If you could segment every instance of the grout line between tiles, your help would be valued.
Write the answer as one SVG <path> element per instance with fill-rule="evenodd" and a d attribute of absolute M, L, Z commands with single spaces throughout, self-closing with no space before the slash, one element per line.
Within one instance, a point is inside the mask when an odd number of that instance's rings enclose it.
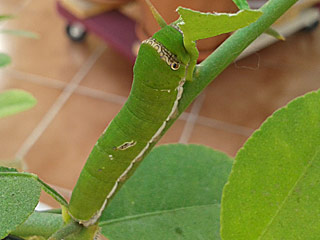
<path fill-rule="evenodd" d="M 217 129 L 240 135 L 247 136 L 245 137 L 251 136 L 254 131 L 254 129 L 237 125 L 232 124 L 221 121 L 214 119 L 201 116 L 199 116 L 197 120 L 197 123 L 202 125 Z"/>
<path fill-rule="evenodd" d="M 202 93 L 196 100 L 193 105 L 189 114 L 186 120 L 186 122 L 183 130 L 179 140 L 179 143 L 184 143 L 184 144 L 188 143 L 189 140 L 191 136 L 193 129 L 198 117 L 205 97 L 205 93 Z"/>
<path fill-rule="evenodd" d="M 22 159 L 29 151 L 43 133 L 47 128 L 63 106 L 70 97 L 77 87 L 87 74 L 99 57 L 101 56 L 105 49 L 105 47 L 98 47 L 83 65 L 80 69 L 75 75 L 70 82 L 64 89 L 57 99 L 53 104 L 49 110 L 27 138 L 18 150 L 15 156 L 19 159 Z"/>
<path fill-rule="evenodd" d="M 23 1 L 25 2 L 21 4 L 14 12 L 15 13 L 10 13 L 12 14 L 8 13 L 11 15 L 15 15 L 13 16 L 19 15 L 20 12 L 32 2 L 32 0 L 25 0 L 27 1 Z M 0 26 L 3 27 L 9 22 L 6 21 L 1 23 L 0 22 Z M 7 14 L 5 13 L 0 13 L 3 14 Z"/>
<path fill-rule="evenodd" d="M 25 80 L 33 83 L 58 89 L 63 89 L 67 84 L 65 82 L 51 78 L 50 78 L 13 69 L 9 69 L 5 71 L 11 76 L 21 80 Z M 254 129 L 220 121 L 218 120 L 201 116 L 198 116 L 196 122 L 201 125 L 206 126 L 217 129 L 223 130 L 228 132 L 245 136 L 249 136 L 253 133 Z M 115 94 L 104 92 L 103 91 L 79 85 L 75 90 L 75 93 L 93 98 L 98 99 L 109 102 L 112 102 L 116 104 L 123 105 L 128 97 L 126 97 Z M 190 113 L 185 112 L 178 118 L 186 122 L 189 117 Z"/>
<path fill-rule="evenodd" d="M 32 4 L 30 3 L 34 0 L 27 0 L 25 1 L 24 2 L 24 3 L 20 5 L 20 7 L 15 11 L 15 15 L 17 15 L 25 8 L 30 4 Z"/>
<path fill-rule="evenodd" d="M 62 187 L 52 184 L 45 183 L 47 184 L 52 188 L 55 190 L 65 198 L 68 200 L 71 198 L 72 190 Z"/>
<path fill-rule="evenodd" d="M 88 96 L 94 98 L 109 102 L 112 102 L 117 104 L 122 105 L 126 102 L 127 98 L 122 96 L 110 93 L 105 92 L 100 90 L 94 89 L 88 87 L 82 86 L 78 86 L 78 89 L 77 87 L 76 92 L 82 95 Z"/>
<path fill-rule="evenodd" d="M 6 72 L 9 76 L 22 80 L 23 80 L 34 83 L 40 85 L 51 87 L 57 89 L 64 89 L 68 83 L 58 80 L 34 74 L 13 69 L 7 69 Z"/>

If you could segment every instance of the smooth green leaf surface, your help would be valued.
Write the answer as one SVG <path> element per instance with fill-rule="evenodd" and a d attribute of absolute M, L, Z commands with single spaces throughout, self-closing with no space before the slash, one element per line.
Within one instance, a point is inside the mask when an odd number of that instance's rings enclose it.
<path fill-rule="evenodd" d="M 59 229 L 63 224 L 62 216 L 61 214 L 57 214 L 44 212 L 39 212 L 35 211 L 37 212 L 33 212 L 31 216 L 22 224 L 16 229 L 12 232 L 12 235 L 27 238 L 35 235 L 45 237 L 46 239 Z"/>
<path fill-rule="evenodd" d="M 257 20 L 262 14 L 262 12 L 258 10 L 241 10 L 235 14 L 221 13 L 204 13 L 181 7 L 180 6 L 177 10 L 181 17 L 183 21 L 178 22 L 179 27 L 183 32 L 185 38 L 191 41 L 208 38 L 239 29 L 249 25 Z"/>
<path fill-rule="evenodd" d="M 286 107 L 274 113 L 246 143 L 237 155 L 229 181 L 224 190 L 222 205 L 222 236 L 224 240 L 255 240 L 284 239 L 288 240 L 305 239 L 319 239 L 320 233 L 320 173 L 320 91 L 308 94 L 293 101 Z"/>
<path fill-rule="evenodd" d="M 233 0 L 233 1 L 237 6 L 238 8 L 242 10 L 243 9 L 250 9 L 250 7 L 247 1 L 248 0 Z"/>
<path fill-rule="evenodd" d="M 222 189 L 228 177 L 232 163 L 231 159 L 224 154 L 204 146 L 175 144 L 161 146 L 154 149 L 141 164 L 134 174 L 120 190 L 103 214 L 100 223 L 102 227 L 102 232 L 109 240 L 126 239 L 172 239 L 219 239 L 219 212 Z"/>
<path fill-rule="evenodd" d="M 4 53 L 0 53 L 0 68 L 6 66 L 11 63 L 11 59 L 10 56 Z"/>
<path fill-rule="evenodd" d="M 0 118 L 4 117 L 23 111 L 27 110 L 34 106 L 36 103 L 36 99 L 30 94 L 22 90 L 9 90 L 4 92 L 0 93 Z"/>
<path fill-rule="evenodd" d="M 0 175 L 0 240 L 6 236 L 13 230 L 18 226 L 24 222 L 34 210 L 39 200 L 41 189 L 40 184 L 32 178 L 27 176 L 21 175 L 9 175 L 11 174 L 16 174 L 12 172 L 1 172 Z"/>

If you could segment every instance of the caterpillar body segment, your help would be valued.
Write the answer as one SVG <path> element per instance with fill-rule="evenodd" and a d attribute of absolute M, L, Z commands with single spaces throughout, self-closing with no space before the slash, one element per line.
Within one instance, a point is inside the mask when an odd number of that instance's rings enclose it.
<path fill-rule="evenodd" d="M 154 35 L 151 39 L 144 41 L 141 45 L 134 68 L 134 78 L 131 92 L 126 103 L 101 136 L 92 151 L 73 191 L 69 206 L 69 213 L 73 218 L 86 226 L 90 226 L 97 221 L 105 207 L 127 178 L 131 176 L 141 160 L 150 149 L 151 145 L 158 141 L 164 130 L 168 120 L 173 117 L 177 109 L 179 101 L 182 95 L 186 72 L 190 57 L 183 46 L 183 36 L 179 31 L 168 24 Z M 122 150 L 117 149 L 122 146 Z"/>

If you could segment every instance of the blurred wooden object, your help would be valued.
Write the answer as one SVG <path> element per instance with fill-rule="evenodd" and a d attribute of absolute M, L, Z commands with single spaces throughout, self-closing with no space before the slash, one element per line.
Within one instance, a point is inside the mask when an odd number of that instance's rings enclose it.
<path fill-rule="evenodd" d="M 99 0 L 90 0 L 92 1 L 86 0 L 60 0 L 61 5 L 65 8 L 75 16 L 81 19 L 82 19 L 97 15 L 102 13 L 108 11 L 118 8 L 129 0 L 123 0 L 119 1 L 111 0 L 113 1 Z"/>

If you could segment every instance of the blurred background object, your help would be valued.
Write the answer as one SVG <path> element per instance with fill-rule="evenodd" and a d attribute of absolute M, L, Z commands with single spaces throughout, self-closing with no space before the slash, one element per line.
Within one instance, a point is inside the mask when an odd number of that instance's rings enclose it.
<path fill-rule="evenodd" d="M 0 120 L 0 160 L 24 158 L 28 171 L 35 173 L 67 196 L 73 187 L 87 157 L 99 136 L 119 110 L 129 94 L 132 81 L 132 69 L 134 58 L 132 51 L 133 46 L 138 40 L 135 30 L 136 19 L 141 15 L 135 2 L 129 2 L 116 11 L 102 13 L 103 19 L 107 16 L 120 16 L 118 23 L 114 17 L 112 24 L 91 29 L 81 43 L 71 42 L 64 31 L 70 21 L 58 14 L 55 0 L 40 1 L 32 0 L 0 0 L 1 13 L 13 14 L 17 17 L 0 28 L 25 29 L 40 34 L 39 40 L 23 39 L 0 34 L 0 52 L 7 52 L 12 58 L 12 64 L 0 72 L 0 89 L 20 88 L 32 93 L 39 102 L 34 108 L 21 114 Z M 176 142 L 204 144 L 234 156 L 246 140 L 272 112 L 285 105 L 294 98 L 320 87 L 320 30 L 316 28 L 309 32 L 301 31 L 297 28 L 287 36 L 287 41 L 276 42 L 233 63 L 221 74 L 189 108 L 172 127 L 160 142 L 160 144 Z M 318 20 L 316 8 L 309 8 L 314 2 L 306 8 L 299 9 L 304 5 L 295 5 L 299 10 L 293 19 L 308 20 L 311 15 Z M 108 27 L 112 30 L 107 34 L 112 41 L 103 38 L 97 33 Z M 86 19 L 80 19 L 80 26 L 85 28 L 96 16 Z M 41 201 L 50 205 L 57 207 L 50 197 L 43 195 Z"/>

